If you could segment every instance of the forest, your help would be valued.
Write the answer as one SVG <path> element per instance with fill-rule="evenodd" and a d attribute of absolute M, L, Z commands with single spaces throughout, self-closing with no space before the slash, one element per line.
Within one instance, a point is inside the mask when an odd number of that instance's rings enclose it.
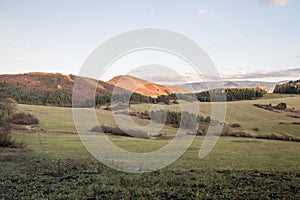
<path fill-rule="evenodd" d="M 211 120 L 210 116 L 205 118 L 202 116 L 198 115 L 186 111 L 180 112 L 160 110 L 156 110 L 158 111 L 151 111 L 149 114 L 146 110 L 143 114 L 145 115 L 149 115 L 151 119 L 155 122 L 160 123 L 164 123 L 172 125 L 176 127 L 188 128 L 189 129 L 195 128 L 198 126 L 199 122 L 205 122 L 209 123 Z"/>
<path fill-rule="evenodd" d="M 78 102 L 73 106 L 80 107 L 98 107 L 109 104 L 113 101 L 124 102 L 130 100 L 130 104 L 143 103 L 163 103 L 165 104 L 178 103 L 178 100 L 197 101 L 204 102 L 217 101 L 215 102 L 224 101 L 234 101 L 256 99 L 262 97 L 266 92 L 266 90 L 261 88 L 229 88 L 225 89 L 215 89 L 194 94 L 179 94 L 161 95 L 156 98 L 142 95 L 137 93 L 129 93 L 115 94 L 112 96 L 111 94 L 101 95 L 95 95 L 95 99 L 90 99 L 83 102 Z M 16 100 L 19 104 L 42 105 L 47 105 L 67 107 L 72 107 L 72 92 L 67 90 L 62 89 L 52 90 L 40 90 L 30 89 L 25 87 L 19 86 L 14 86 L 3 81 L 0 85 L 0 97 L 8 97 Z M 300 91 L 298 86 L 298 92 Z"/>
<path fill-rule="evenodd" d="M 70 91 L 64 90 L 46 90 L 46 91 L 31 89 L 19 86 L 13 86 L 7 83 L 3 82 L 1 83 L 0 84 L 0 97 L 8 97 L 13 99 L 17 101 L 17 102 L 21 104 L 40 105 L 51 105 L 67 107 L 71 107 L 72 105 L 72 94 Z"/>
<path fill-rule="evenodd" d="M 281 84 L 277 84 L 273 92 L 274 93 L 291 94 L 300 94 L 300 79 L 295 81 L 290 81 L 286 83 Z"/>

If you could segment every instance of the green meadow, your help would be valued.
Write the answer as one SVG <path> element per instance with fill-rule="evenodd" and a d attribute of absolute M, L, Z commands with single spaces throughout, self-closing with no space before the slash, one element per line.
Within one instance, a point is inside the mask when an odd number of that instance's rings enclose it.
<path fill-rule="evenodd" d="M 42 131 L 30 132 L 14 131 L 12 135 L 16 141 L 24 141 L 28 146 L 23 149 L 0 148 L 0 199 L 141 199 L 300 199 L 300 143 L 296 142 L 235 137 L 220 137 L 212 151 L 203 160 L 198 157 L 200 148 L 205 136 L 196 136 L 192 144 L 184 154 L 176 161 L 167 167 L 151 173 L 133 174 L 117 171 L 100 163 L 88 152 L 77 134 L 58 133 L 70 130 L 76 130 L 74 125 L 72 109 L 66 108 L 23 105 L 18 105 L 18 111 L 33 113 L 40 121 L 39 129 L 52 130 L 57 130 L 57 133 L 46 133 Z M 281 102 L 287 103 L 288 107 L 300 109 L 300 95 L 281 95 L 273 94 L 254 101 L 227 102 L 226 123 L 236 123 L 241 125 L 237 130 L 249 132 L 253 134 L 269 134 L 273 131 L 283 132 L 300 137 L 299 125 L 292 125 L 291 122 L 299 122 L 299 119 L 288 117 L 281 113 L 276 113 L 252 106 L 255 103 L 276 105 Z M 154 151 L 168 144 L 171 139 L 154 140 L 112 136 L 108 136 L 112 143 L 128 151 L 142 153 Z M 100 109 L 95 112 L 102 124 L 115 125 L 111 112 Z M 152 104 L 137 104 L 131 106 L 131 111 L 142 112 L 150 108 Z M 210 114 L 211 103 L 199 103 L 201 115 L 206 116 Z M 170 126 L 165 126 L 162 131 L 167 136 L 174 136 L 177 129 Z M 141 126 L 149 124 L 149 121 L 132 116 L 133 120 Z M 166 109 L 175 111 L 180 109 L 179 105 L 163 105 Z M 92 134 L 87 136 L 94 140 L 97 136 Z M 260 128 L 254 132 L 253 128 Z M 279 122 L 285 122 L 281 126 Z"/>

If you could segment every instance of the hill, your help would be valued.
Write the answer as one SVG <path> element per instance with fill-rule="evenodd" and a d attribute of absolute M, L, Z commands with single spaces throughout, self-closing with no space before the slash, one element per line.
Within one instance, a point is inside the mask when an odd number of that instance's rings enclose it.
<path fill-rule="evenodd" d="M 72 94 L 75 80 L 80 80 L 81 86 L 85 89 L 80 92 L 80 97 L 83 97 L 88 94 L 96 87 L 96 95 L 107 95 L 111 94 L 115 87 L 115 86 L 105 82 L 83 77 L 79 77 L 74 75 L 63 75 L 59 73 L 51 73 L 33 72 L 35 73 L 30 73 L 10 75 L 0 75 L 0 84 L 1 88 L 0 93 L 0 97 L 10 97 L 16 99 L 20 103 L 42 105 L 52 105 L 67 106 L 71 106 L 72 102 Z M 129 92 L 121 88 L 117 87 L 116 89 L 117 93 L 127 93 Z"/>
<path fill-rule="evenodd" d="M 274 90 L 274 93 L 296 94 L 300 94 L 300 78 L 299 80 L 286 82 L 286 83 L 277 84 Z"/>
<path fill-rule="evenodd" d="M 275 82 L 271 82 L 251 81 L 229 81 L 219 82 L 215 81 L 217 82 L 200 82 L 188 83 L 180 85 L 178 86 L 185 88 L 189 90 L 194 90 L 195 92 L 199 92 L 208 90 L 208 86 L 206 85 L 209 85 L 211 89 L 222 88 L 254 88 L 258 87 L 262 88 L 266 88 L 266 90 L 270 93 L 272 93 L 274 88 L 277 83 Z"/>
<path fill-rule="evenodd" d="M 72 92 L 73 90 L 75 79 L 79 79 L 83 80 L 83 83 L 86 83 L 86 87 L 97 86 L 96 94 L 100 95 L 111 94 L 115 86 L 108 83 L 102 81 L 98 81 L 90 78 L 80 77 L 71 74 L 67 75 L 63 75 L 59 73 L 32 72 L 32 73 L 19 74 L 5 75 L 0 75 L 0 82 L 4 82 L 9 84 L 13 86 L 18 86 L 23 87 L 29 89 L 40 91 L 48 91 L 63 90 Z M 120 92 L 124 92 L 126 91 L 120 88 L 119 89 Z"/>
<path fill-rule="evenodd" d="M 142 79 L 127 75 L 121 75 L 115 77 L 108 81 L 110 84 L 123 88 L 127 90 L 147 96 L 156 97 L 160 95 L 168 95 L 174 93 L 187 93 L 190 91 L 180 86 L 165 86 L 147 81 Z"/>

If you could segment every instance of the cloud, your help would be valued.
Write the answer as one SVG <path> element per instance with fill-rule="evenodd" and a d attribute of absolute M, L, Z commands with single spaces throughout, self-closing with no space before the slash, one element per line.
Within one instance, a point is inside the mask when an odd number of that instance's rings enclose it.
<path fill-rule="evenodd" d="M 210 81 L 218 80 L 221 78 L 224 80 L 241 80 L 250 79 L 254 79 L 283 78 L 288 78 L 292 77 L 299 78 L 300 76 L 300 68 L 295 68 L 291 69 L 284 70 L 270 71 L 262 71 L 246 72 L 242 72 L 240 71 L 236 73 L 232 74 L 227 74 L 221 73 L 219 78 L 214 75 L 205 75 L 201 76 L 200 74 L 190 73 L 186 73 L 182 76 L 166 76 L 168 75 L 162 76 L 153 76 L 143 77 L 146 79 L 150 81 L 159 82 L 195 82 L 203 81 L 204 79 L 203 78 Z"/>
<path fill-rule="evenodd" d="M 294 68 L 292 69 L 283 70 L 275 71 L 259 71 L 247 73 L 246 72 L 242 73 L 232 74 L 221 74 L 221 78 L 224 79 L 245 79 L 262 78 L 266 78 L 291 77 L 300 77 L 300 68 Z"/>
<path fill-rule="evenodd" d="M 197 14 L 202 16 L 207 14 L 208 12 L 208 11 L 204 9 L 200 9 L 197 13 Z"/>
<path fill-rule="evenodd" d="M 153 11 L 151 11 L 146 14 L 149 16 L 157 16 L 157 14 Z"/>
<path fill-rule="evenodd" d="M 260 0 L 261 2 L 267 4 L 279 7 L 281 7 L 285 6 L 288 2 L 288 0 Z"/>
<path fill-rule="evenodd" d="M 174 76 L 162 75 L 160 76 L 148 76 L 142 77 L 145 79 L 149 81 L 160 83 L 164 83 L 166 82 L 171 83 L 180 82 L 184 82 L 186 81 L 185 77 L 181 76 Z"/>
<path fill-rule="evenodd" d="M 274 78 L 281 80 L 293 78 L 298 79 L 300 78 L 300 68 L 291 68 L 293 69 L 280 70 L 262 71 L 244 72 L 240 70 L 235 73 L 227 74 L 221 72 L 219 77 L 216 77 L 216 75 L 196 73 L 197 72 L 186 72 L 181 75 L 174 73 L 169 72 L 169 74 L 165 75 L 160 75 L 148 73 L 137 74 L 137 73 L 130 74 L 130 75 L 143 79 L 153 82 L 163 84 L 174 84 L 192 82 L 215 81 L 219 81 L 220 79 L 229 81 L 232 80 L 244 80 L 259 79 L 266 80 Z M 166 74 L 165 72 L 161 74 Z"/>

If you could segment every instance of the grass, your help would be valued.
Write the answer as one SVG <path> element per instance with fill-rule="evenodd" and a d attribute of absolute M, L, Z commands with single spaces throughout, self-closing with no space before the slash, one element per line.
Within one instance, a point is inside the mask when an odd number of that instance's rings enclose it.
<path fill-rule="evenodd" d="M 12 137 L 17 141 L 21 140 L 28 144 L 26 149 L 20 149 L 0 148 L 0 199 L 124 199 L 300 199 L 300 146 L 298 142 L 267 140 L 247 138 L 221 137 L 214 148 L 206 158 L 199 159 L 198 155 L 204 136 L 197 136 L 187 151 L 176 161 L 167 167 L 154 172 L 141 174 L 130 174 L 114 170 L 100 163 L 92 157 L 83 145 L 78 135 L 74 134 L 27 133 L 15 131 Z M 240 130 L 269 135 L 272 130 L 288 132 L 299 137 L 299 125 L 283 124 L 279 125 L 279 122 L 290 123 L 298 120 L 252 106 L 253 103 L 267 104 L 271 103 L 275 105 L 281 102 L 286 102 L 289 107 L 300 108 L 300 95 L 282 96 L 276 94 L 254 101 L 229 102 L 226 119 L 227 123 L 237 123 L 242 125 Z M 17 110 L 31 113 L 41 120 L 40 128 L 54 130 L 75 130 L 71 109 L 23 105 L 19 105 Z M 133 138 L 108 136 L 110 140 L 116 145 L 130 152 L 150 152 L 158 149 L 168 144 L 171 140 L 149 140 Z M 115 123 L 110 112 L 102 110 L 97 110 L 97 117 L 105 124 L 111 125 Z M 143 111 L 150 108 L 151 104 L 139 104 L 130 106 L 133 111 Z M 205 116 L 210 113 L 210 103 L 200 103 L 200 111 Z M 176 129 L 166 125 L 162 131 L 168 135 L 174 135 Z M 143 126 L 147 125 L 149 121 L 133 117 L 134 122 Z M 179 105 L 163 105 L 170 110 L 179 110 Z M 93 135 L 88 135 L 89 139 L 95 140 L 99 136 Z M 258 127 L 261 131 L 253 132 L 254 127 Z M 128 122 L 124 121 L 124 126 Z"/>
<path fill-rule="evenodd" d="M 294 94 L 287 94 L 271 93 L 267 93 L 269 94 L 265 94 L 261 99 L 261 100 L 264 99 L 272 99 L 283 98 L 292 97 L 296 97 L 300 95 Z"/>
<path fill-rule="evenodd" d="M 273 131 L 278 131 L 281 133 L 285 133 L 297 136 L 299 136 L 298 126 L 289 124 L 293 122 L 300 122 L 300 120 L 285 116 L 285 115 L 258 108 L 253 106 L 254 103 L 263 104 L 267 104 L 272 103 L 274 106 L 281 102 L 286 102 L 288 107 L 300 109 L 300 95 L 295 95 L 291 96 L 283 95 L 283 98 L 278 98 L 278 94 L 274 94 L 272 99 L 270 93 L 268 98 L 251 101 L 228 102 L 227 104 L 226 123 L 237 123 L 242 126 L 239 128 L 234 128 L 233 131 L 245 131 L 254 134 L 269 134 Z M 75 130 L 73 116 L 71 108 L 48 107 L 27 105 L 19 105 L 17 110 L 31 113 L 39 119 L 41 123 L 39 127 L 41 128 L 53 130 Z M 100 109 L 96 111 L 98 119 L 104 124 L 109 125 L 114 125 L 115 122 L 110 111 Z M 201 116 L 209 116 L 211 112 L 211 104 L 201 102 L 199 104 Z M 149 104 L 137 104 L 131 106 L 131 110 L 136 111 L 143 112 L 150 109 L 153 105 Z M 165 126 L 162 132 L 164 134 L 173 135 L 177 130 L 169 126 Z M 132 117 L 134 122 L 141 126 L 145 126 L 150 123 L 146 120 L 142 120 L 137 117 Z M 179 111 L 180 107 L 176 104 L 170 105 L 162 105 L 167 109 L 175 111 Z M 289 125 L 281 126 L 279 125 L 280 121 L 288 124 Z M 197 105 L 193 104 L 187 106 L 192 106 L 192 111 Z M 96 124 L 92 124 L 88 126 L 88 128 L 98 125 Z M 253 128 L 259 128 L 259 131 L 254 131 Z M 125 121 L 123 125 L 125 126 L 129 122 Z"/>
<path fill-rule="evenodd" d="M 198 157 L 199 150 L 203 140 L 203 136 L 197 136 L 195 140 L 186 153 L 170 167 L 175 169 L 186 168 L 213 169 L 218 170 L 225 169 L 246 170 L 275 171 L 291 172 L 300 170 L 300 160 L 298 154 L 300 147 L 299 143 L 294 142 L 265 140 L 260 140 L 248 138 L 244 138 L 224 137 L 220 138 L 213 150 L 206 158 L 200 160 Z M 78 135 L 68 134 L 42 134 L 15 132 L 13 136 L 17 139 L 21 139 L 28 144 L 28 150 L 42 158 L 61 159 L 92 159 L 92 157 L 87 151 L 83 145 Z M 121 137 L 115 137 L 109 136 L 113 143 L 122 148 L 131 152 L 150 152 L 159 149 L 168 143 L 168 140 L 148 140 L 135 138 Z M 90 135 L 91 138 L 98 136 Z"/>
<path fill-rule="evenodd" d="M 236 123 L 241 125 L 241 127 L 232 130 L 239 131 L 245 131 L 254 134 L 269 134 L 273 131 L 280 131 L 292 135 L 299 136 L 298 126 L 292 125 L 286 125 L 285 127 L 281 127 L 277 130 L 279 123 L 282 122 L 289 124 L 293 122 L 300 122 L 300 120 L 285 116 L 284 114 L 276 113 L 266 110 L 259 108 L 253 106 L 254 103 L 261 104 L 267 104 L 272 103 L 272 105 L 276 105 L 281 102 L 285 102 L 289 108 L 295 108 L 300 109 L 300 95 L 290 95 L 268 94 L 267 97 L 257 100 L 227 102 L 226 122 L 231 124 L 232 123 Z M 200 111 L 201 115 L 206 116 L 210 116 L 211 112 L 211 103 L 203 102 L 199 102 Z M 142 112 L 149 109 L 153 105 L 149 104 L 140 104 L 132 106 L 131 110 Z M 162 105 L 168 110 L 179 111 L 181 106 L 174 104 L 171 105 Z M 253 128 L 259 128 L 259 131 L 254 131 Z M 197 105 L 192 104 L 190 105 L 196 107 Z"/>
<path fill-rule="evenodd" d="M 221 138 L 211 153 L 203 159 L 198 159 L 198 151 L 204 137 L 198 137 L 184 155 L 178 160 L 166 168 L 154 172 L 143 174 L 130 174 L 113 170 L 96 161 L 85 149 L 80 140 L 78 135 L 66 134 L 41 134 L 14 132 L 14 138 L 26 141 L 28 145 L 26 150 L 1 148 L 0 171 L 0 198 L 21 198 L 32 199 L 49 198 L 53 199 L 72 198 L 88 198 L 133 199 L 137 198 L 148 199 L 188 199 L 192 198 L 201 199 L 219 199 L 223 198 L 238 199 L 277 199 L 298 199 L 300 195 L 300 161 L 299 157 L 300 145 L 294 142 L 249 139 L 245 138 L 233 138 L 227 137 Z M 120 137 L 110 137 L 114 143 L 127 150 L 134 152 L 145 152 L 164 146 L 168 141 L 160 140 L 148 140 Z"/>

